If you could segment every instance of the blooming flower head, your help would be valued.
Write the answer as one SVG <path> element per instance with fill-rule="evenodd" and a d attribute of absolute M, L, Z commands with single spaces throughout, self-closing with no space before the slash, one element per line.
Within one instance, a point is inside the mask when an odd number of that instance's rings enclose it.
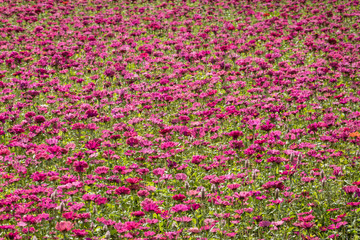
<path fill-rule="evenodd" d="M 123 186 L 118 188 L 115 190 L 115 193 L 118 195 L 125 195 L 130 194 L 131 190 L 128 188 Z"/>
<path fill-rule="evenodd" d="M 55 229 L 61 232 L 65 232 L 69 231 L 74 227 L 73 223 L 72 223 L 68 221 L 61 221 L 63 222 L 58 222 L 56 225 Z"/>
<path fill-rule="evenodd" d="M 74 170 L 77 172 L 86 172 L 86 170 L 88 167 L 88 163 L 84 161 L 75 161 L 73 164 Z"/>

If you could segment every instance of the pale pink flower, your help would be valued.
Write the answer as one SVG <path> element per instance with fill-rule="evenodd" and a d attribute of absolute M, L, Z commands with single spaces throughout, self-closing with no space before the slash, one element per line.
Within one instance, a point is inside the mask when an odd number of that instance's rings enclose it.
<path fill-rule="evenodd" d="M 69 221 L 63 221 L 58 223 L 57 223 L 55 227 L 55 229 L 61 232 L 68 231 L 69 231 L 75 226 Z"/>

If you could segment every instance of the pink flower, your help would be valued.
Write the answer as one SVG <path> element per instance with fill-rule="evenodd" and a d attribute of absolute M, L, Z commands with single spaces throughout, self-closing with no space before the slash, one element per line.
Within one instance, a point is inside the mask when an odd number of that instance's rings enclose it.
<path fill-rule="evenodd" d="M 310 222 L 296 222 L 298 223 L 294 223 L 293 225 L 298 227 L 308 229 L 312 228 L 315 224 L 316 223 Z"/>
<path fill-rule="evenodd" d="M 37 123 L 42 123 L 46 121 L 46 118 L 44 116 L 40 115 L 34 117 L 34 121 Z"/>
<path fill-rule="evenodd" d="M 130 194 L 131 190 L 128 188 L 123 186 L 118 188 L 115 190 L 115 193 L 118 195 L 125 195 Z"/>
<path fill-rule="evenodd" d="M 259 221 L 259 226 L 262 227 L 269 227 L 272 223 L 269 221 L 261 221 L 260 223 Z"/>
<path fill-rule="evenodd" d="M 105 197 L 98 197 L 95 201 L 96 204 L 99 205 L 103 205 L 107 203 L 108 201 L 109 200 Z"/>
<path fill-rule="evenodd" d="M 140 217 L 145 215 L 146 214 L 142 211 L 134 211 L 136 212 L 132 212 L 131 215 L 136 217 Z"/>
<path fill-rule="evenodd" d="M 142 204 L 140 204 L 145 212 L 149 212 L 153 211 L 156 212 L 160 212 L 159 207 L 156 202 L 148 198 L 145 199 L 145 200 L 140 203 Z"/>
<path fill-rule="evenodd" d="M 188 232 L 193 233 L 198 233 L 202 231 L 198 228 L 196 227 L 192 228 L 190 228 L 189 227 Z"/>
<path fill-rule="evenodd" d="M 280 226 L 285 222 L 281 220 L 280 221 L 272 222 L 272 225 L 276 226 Z"/>
<path fill-rule="evenodd" d="M 164 168 L 157 168 L 153 170 L 153 174 L 158 176 L 162 176 L 164 174 L 165 170 Z"/>
<path fill-rule="evenodd" d="M 176 200 L 177 201 L 181 201 L 185 199 L 187 197 L 182 194 L 178 194 L 173 196 L 172 195 L 172 199 Z"/>
<path fill-rule="evenodd" d="M 61 232 L 69 231 L 75 226 L 69 221 L 63 221 L 58 223 L 57 222 L 55 229 Z"/>
<path fill-rule="evenodd" d="M 344 188 L 343 186 L 343 190 L 348 194 L 351 194 L 357 191 L 358 189 L 358 187 L 356 186 L 345 186 Z"/>
<path fill-rule="evenodd" d="M 46 180 L 47 176 L 45 173 L 41 172 L 36 172 L 32 175 L 33 181 L 38 182 L 40 182 Z"/>
<path fill-rule="evenodd" d="M 80 229 L 75 229 L 71 231 L 78 237 L 83 237 L 87 235 L 88 235 L 88 231 L 87 233 L 86 230 Z"/>
<path fill-rule="evenodd" d="M 141 197 L 145 197 L 151 194 L 146 190 L 139 190 L 137 193 L 137 195 Z"/>
<path fill-rule="evenodd" d="M 144 236 L 147 237 L 149 237 L 155 235 L 156 233 L 152 231 L 146 231 L 145 233 L 144 231 Z"/>
<path fill-rule="evenodd" d="M 192 157 L 191 163 L 198 164 L 200 163 L 207 158 L 207 156 L 197 155 L 196 155 Z"/>
<path fill-rule="evenodd" d="M 94 150 L 98 149 L 101 145 L 100 141 L 99 139 L 96 139 L 88 141 L 85 145 L 86 148 L 90 150 Z"/>
<path fill-rule="evenodd" d="M 235 140 L 240 136 L 243 136 L 243 132 L 239 131 L 233 131 L 226 134 L 227 135 L 233 137 L 234 141 Z"/>
<path fill-rule="evenodd" d="M 100 175 L 103 174 L 107 174 L 109 170 L 109 168 L 104 166 L 99 166 L 101 167 L 97 167 L 94 171 L 95 173 Z"/>
<path fill-rule="evenodd" d="M 126 140 L 126 144 L 127 144 L 132 147 L 136 146 L 139 142 L 139 140 L 133 137 L 130 137 L 130 138 Z"/>
<path fill-rule="evenodd" d="M 242 185 L 238 183 L 234 183 L 236 184 L 231 184 L 227 185 L 228 188 L 234 191 L 235 191 Z"/>
<path fill-rule="evenodd" d="M 175 179 L 179 180 L 184 181 L 187 179 L 187 175 L 183 173 L 179 173 L 175 175 Z"/>
<path fill-rule="evenodd" d="M 88 167 L 88 166 L 87 162 L 83 161 L 77 161 L 73 163 L 74 170 L 77 172 L 86 172 L 86 170 Z"/>

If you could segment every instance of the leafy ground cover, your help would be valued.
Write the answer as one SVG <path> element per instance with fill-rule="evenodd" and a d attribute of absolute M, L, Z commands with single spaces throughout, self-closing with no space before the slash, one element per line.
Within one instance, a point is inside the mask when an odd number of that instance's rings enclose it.
<path fill-rule="evenodd" d="M 253 0 L 123 1 L 98 0 L 90 1 L 21 1 L 0 1 L 0 239 L 314 239 L 359 239 L 360 174 L 359 170 L 360 114 L 359 99 L 360 1 Z"/>

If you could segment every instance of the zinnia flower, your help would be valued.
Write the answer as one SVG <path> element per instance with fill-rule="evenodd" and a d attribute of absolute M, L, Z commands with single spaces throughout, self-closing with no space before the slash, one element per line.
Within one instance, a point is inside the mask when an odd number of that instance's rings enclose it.
<path fill-rule="evenodd" d="M 58 223 L 57 222 L 55 229 L 61 232 L 69 231 L 75 226 L 69 221 L 63 221 Z"/>
<path fill-rule="evenodd" d="M 130 194 L 131 190 L 128 188 L 123 186 L 118 188 L 115 190 L 115 193 L 119 195 L 123 195 L 123 194 L 125 195 Z"/>

